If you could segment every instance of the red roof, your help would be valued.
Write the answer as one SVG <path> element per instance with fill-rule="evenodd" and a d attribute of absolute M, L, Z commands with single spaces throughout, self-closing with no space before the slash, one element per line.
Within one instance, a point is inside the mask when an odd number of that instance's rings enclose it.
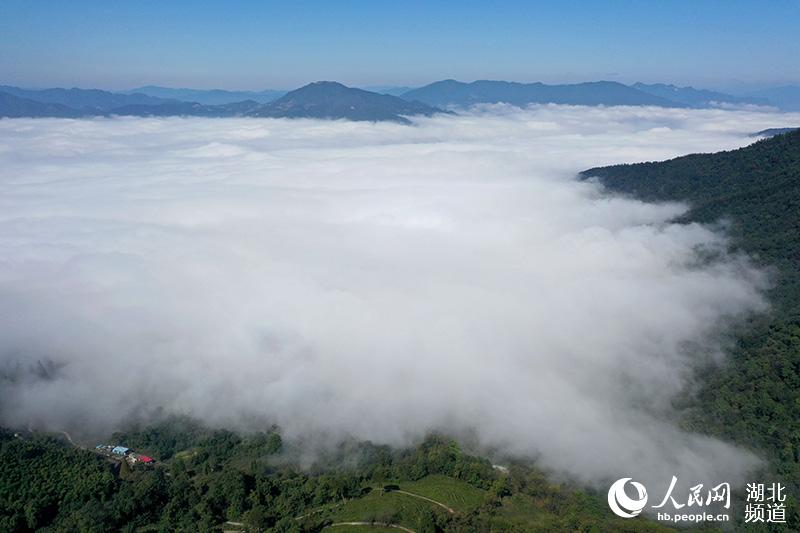
<path fill-rule="evenodd" d="M 155 461 L 150 457 L 144 455 L 140 455 L 139 458 L 142 462 L 147 463 Z"/>

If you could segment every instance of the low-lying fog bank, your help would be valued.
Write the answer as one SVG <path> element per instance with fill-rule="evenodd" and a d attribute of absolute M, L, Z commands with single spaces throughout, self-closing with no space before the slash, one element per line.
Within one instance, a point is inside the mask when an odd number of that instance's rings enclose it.
<path fill-rule="evenodd" d="M 688 384 L 693 358 L 722 358 L 724 334 L 745 314 L 764 310 L 765 277 L 741 258 L 722 254 L 712 263 L 698 264 L 697 250 L 723 250 L 726 236 L 706 227 L 670 223 L 685 206 L 649 204 L 605 194 L 597 185 L 575 180 L 576 171 L 603 164 L 661 159 L 686 153 L 734 148 L 752 142 L 749 132 L 800 121 L 798 116 L 739 111 L 543 106 L 524 111 L 490 105 L 468 115 L 415 120 L 414 126 L 301 120 L 201 119 L 0 120 L 0 361 L 0 420 L 3 424 L 69 430 L 116 428 L 126 419 L 162 409 L 233 428 L 252 416 L 279 424 L 287 438 L 331 442 L 348 437 L 402 445 L 432 430 L 474 430 L 484 444 L 515 454 L 540 457 L 544 465 L 590 481 L 627 476 L 667 481 L 680 473 L 702 482 L 735 481 L 758 461 L 753 455 L 717 440 L 683 432 L 674 425 L 670 400 Z"/>

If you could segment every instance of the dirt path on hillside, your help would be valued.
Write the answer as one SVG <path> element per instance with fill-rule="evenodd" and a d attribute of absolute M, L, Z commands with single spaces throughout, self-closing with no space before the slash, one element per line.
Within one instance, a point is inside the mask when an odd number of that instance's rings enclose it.
<path fill-rule="evenodd" d="M 377 522 L 341 522 L 337 523 L 333 523 L 326 527 L 326 529 L 335 527 L 340 526 L 373 526 L 394 528 L 399 529 L 408 533 L 416 533 L 415 531 L 406 527 L 397 524 L 393 524 Z"/>
<path fill-rule="evenodd" d="M 83 449 L 83 447 L 74 442 L 72 438 L 69 433 L 65 431 L 61 431 L 60 433 L 64 435 L 69 443 L 74 447 Z"/>
<path fill-rule="evenodd" d="M 396 492 L 410 496 L 430 502 L 443 508 L 451 514 L 455 514 L 455 510 L 439 501 L 434 500 L 430 498 L 409 492 L 402 490 L 394 490 L 391 492 Z"/>

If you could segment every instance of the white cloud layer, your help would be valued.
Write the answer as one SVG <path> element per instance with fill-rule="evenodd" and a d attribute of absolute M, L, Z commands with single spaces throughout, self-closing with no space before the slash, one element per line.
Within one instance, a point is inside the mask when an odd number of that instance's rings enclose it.
<path fill-rule="evenodd" d="M 683 432 L 673 424 L 670 400 L 689 383 L 692 359 L 721 356 L 720 332 L 748 312 L 763 310 L 763 277 L 740 258 L 724 257 L 710 265 L 697 265 L 696 249 L 723 247 L 724 236 L 706 227 L 668 222 L 685 207 L 652 204 L 606 195 L 594 184 L 575 181 L 574 173 L 586 167 L 730 148 L 750 143 L 747 132 L 799 122 L 798 117 L 743 111 L 543 106 L 523 111 L 490 105 L 465 116 L 422 119 L 411 126 L 302 120 L 191 119 L 1 120 L 0 130 L 0 371 L 15 379 L 2 384 L 0 420 L 6 424 L 110 430 L 130 416 L 159 408 L 230 426 L 254 419 L 279 423 L 289 438 L 358 438 L 393 444 L 407 443 L 430 430 L 474 430 L 483 443 L 515 454 L 540 457 L 545 464 L 588 481 L 634 475 L 668 481 L 672 473 L 732 481 L 757 462 L 754 456 L 719 441 Z"/>

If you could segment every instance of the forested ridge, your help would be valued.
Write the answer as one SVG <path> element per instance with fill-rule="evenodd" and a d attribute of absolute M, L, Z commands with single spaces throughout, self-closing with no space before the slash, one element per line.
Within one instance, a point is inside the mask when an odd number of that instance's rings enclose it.
<path fill-rule="evenodd" d="M 796 318 L 800 313 L 800 204 L 800 130 L 759 141 L 742 149 L 711 154 L 694 154 L 663 162 L 628 164 L 589 169 L 581 173 L 585 177 L 597 177 L 611 190 L 630 194 L 647 201 L 686 201 L 692 208 L 681 220 L 708 223 L 724 220 L 730 223 L 729 231 L 735 247 L 744 250 L 765 265 L 778 266 L 780 275 L 771 296 L 777 299 L 781 318 Z"/>
<path fill-rule="evenodd" d="M 797 498 L 800 493 L 800 130 L 762 140 L 741 149 L 710 154 L 694 154 L 663 162 L 618 165 L 584 171 L 583 178 L 598 178 L 610 191 L 623 192 L 648 201 L 679 201 L 689 203 L 690 209 L 679 221 L 710 223 L 724 221 L 730 236 L 732 249 L 746 252 L 765 268 L 774 268 L 773 285 L 768 293 L 772 309 L 764 315 L 753 318 L 748 326 L 740 331 L 727 364 L 699 369 L 701 388 L 688 402 L 686 422 L 692 429 L 723 437 L 753 449 L 768 459 L 774 472 L 791 487 L 794 497 L 793 521 L 798 524 Z"/>

